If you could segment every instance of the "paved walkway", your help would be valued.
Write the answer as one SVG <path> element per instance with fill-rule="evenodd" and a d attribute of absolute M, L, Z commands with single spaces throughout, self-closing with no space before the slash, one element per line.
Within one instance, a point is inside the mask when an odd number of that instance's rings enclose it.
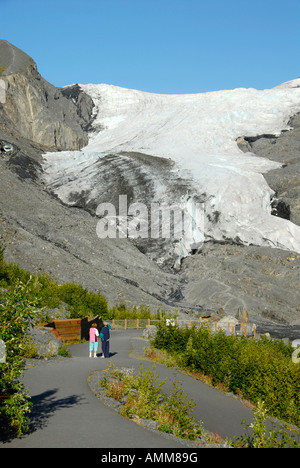
<path fill-rule="evenodd" d="M 131 346 L 142 333 L 140 330 L 111 331 L 111 357 L 107 359 L 88 359 L 88 343 L 70 346 L 73 358 L 57 361 L 38 361 L 38 365 L 25 369 L 23 381 L 32 398 L 33 406 L 31 417 L 31 432 L 25 436 L 0 444 L 0 448 L 167 448 L 185 448 L 179 440 L 171 440 L 156 431 L 150 431 L 123 417 L 112 409 L 104 405 L 92 392 L 88 384 L 88 377 L 92 372 L 107 368 L 111 361 L 117 366 L 139 367 L 142 361 L 145 369 L 152 368 L 152 363 L 135 357 Z M 227 396 L 180 372 L 180 378 L 184 381 L 183 388 L 190 398 L 196 400 L 197 405 L 194 411 L 195 417 L 203 422 L 206 429 L 219 434 L 224 438 L 244 434 L 242 422 L 243 418 L 248 423 L 252 421 L 252 412 L 235 398 Z M 174 379 L 174 370 L 157 364 L 156 369 L 162 379 L 167 376 Z"/>

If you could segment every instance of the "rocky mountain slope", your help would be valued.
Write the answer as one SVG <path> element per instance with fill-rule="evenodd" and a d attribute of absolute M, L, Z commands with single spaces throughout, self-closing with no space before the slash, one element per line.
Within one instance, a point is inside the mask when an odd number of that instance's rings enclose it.
<path fill-rule="evenodd" d="M 290 118 L 288 124 L 292 129 L 289 131 L 283 131 L 278 135 L 262 135 L 245 137 L 239 141 L 240 148 L 244 151 L 251 151 L 260 156 L 279 162 L 282 166 L 279 168 L 271 170 L 265 174 L 265 178 L 269 185 L 275 192 L 275 198 L 273 203 L 275 213 L 287 219 L 290 219 L 294 224 L 300 225 L 300 180 L 299 176 L 300 172 L 300 114 L 298 113 Z"/>
<path fill-rule="evenodd" d="M 6 103 L 1 109 L 1 122 L 9 129 L 30 140 L 56 150 L 69 149 L 77 149 L 87 144 L 88 138 L 85 129 L 90 121 L 93 105 L 91 98 L 78 90 L 76 86 L 67 90 L 56 88 L 43 79 L 37 70 L 35 62 L 25 53 L 6 41 L 0 40 L 0 63 L 1 77 L 6 86 Z"/>
<path fill-rule="evenodd" d="M 50 151 L 61 158 L 65 153 L 58 150 L 71 151 L 83 149 L 89 141 L 92 127 L 96 126 L 93 99 L 77 85 L 62 89 L 55 88 L 41 77 L 33 60 L 21 51 L 5 41 L 0 41 L 0 77 L 6 85 L 6 102 L 0 105 L 0 236 L 6 247 L 6 258 L 33 272 L 47 271 L 59 282 L 74 281 L 92 290 L 100 290 L 110 303 L 147 304 L 154 310 L 160 305 L 167 309 L 178 310 L 184 316 L 229 314 L 234 315 L 246 307 L 251 321 L 256 322 L 262 330 L 271 330 L 282 336 L 298 336 L 300 327 L 300 256 L 298 252 L 244 244 L 232 239 L 212 240 L 183 260 L 180 269 L 173 270 L 173 258 L 168 260 L 169 243 L 149 241 L 146 246 L 137 241 L 128 239 L 101 239 L 95 234 L 98 220 L 95 216 L 95 206 L 100 201 L 115 202 L 120 192 L 128 195 L 130 200 L 152 201 L 154 182 L 160 181 L 170 192 L 185 190 L 191 183 L 189 177 L 176 177 L 173 160 L 139 152 L 113 152 L 93 165 L 90 170 L 97 168 L 97 187 L 101 198 L 90 197 L 80 179 L 72 178 L 67 170 L 64 183 L 59 182 L 59 187 L 73 185 L 72 199 L 56 194 L 54 186 L 45 185 L 45 157 Z M 285 165 L 265 173 L 264 177 L 286 208 L 277 210 L 280 216 L 290 210 L 289 216 L 295 226 L 299 224 L 297 212 L 298 203 L 299 157 L 296 141 L 299 137 L 299 128 L 296 115 L 290 124 L 293 128 L 276 137 L 267 138 L 262 155 Z M 238 142 L 241 148 L 251 144 L 251 151 L 259 154 L 257 135 L 239 135 L 245 139 Z M 208 195 L 200 192 L 200 202 Z M 280 144 L 280 138 L 284 138 L 284 144 Z M 66 157 L 66 170 L 69 163 Z"/>

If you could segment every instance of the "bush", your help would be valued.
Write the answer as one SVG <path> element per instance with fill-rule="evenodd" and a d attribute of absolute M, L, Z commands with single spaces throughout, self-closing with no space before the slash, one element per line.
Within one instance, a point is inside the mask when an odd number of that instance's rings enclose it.
<path fill-rule="evenodd" d="M 9 288 L 0 298 L 0 311 L 1 315 L 0 330 L 0 338 L 5 342 L 6 348 L 6 362 L 1 364 L 0 383 L 0 393 L 1 403 L 0 410 L 1 432 L 5 432 L 8 425 L 12 428 L 20 435 L 25 431 L 29 419 L 27 415 L 30 411 L 30 405 L 26 389 L 23 386 L 19 379 L 23 369 L 23 363 L 22 358 L 26 345 L 24 342 L 25 332 L 32 322 L 34 314 L 34 308 L 37 304 L 37 301 L 33 301 L 28 298 L 31 294 L 32 280 L 25 284 L 19 281 L 14 286 Z"/>
<path fill-rule="evenodd" d="M 111 368 L 109 376 L 102 379 L 101 385 L 106 388 L 106 395 L 124 403 L 124 405 L 120 411 L 123 416 L 130 417 L 133 415 L 143 419 L 151 419 L 157 422 L 159 431 L 170 433 L 185 439 L 196 440 L 201 436 L 205 436 L 202 426 L 193 418 L 192 413 L 196 403 L 189 401 L 182 388 L 182 382 L 175 373 L 172 383 L 172 388 L 169 395 L 162 391 L 163 386 L 168 378 L 166 378 L 158 384 L 159 375 L 156 371 L 155 367 L 146 371 L 141 363 L 139 370 L 139 375 L 132 372 L 120 372 Z"/>
<path fill-rule="evenodd" d="M 153 344 L 156 348 L 165 350 L 176 357 L 176 362 L 182 367 L 198 373 L 210 376 L 213 385 L 222 384 L 225 390 L 240 394 L 244 398 L 255 404 L 259 401 L 264 401 L 267 409 L 272 416 L 278 417 L 297 425 L 300 423 L 300 399 L 298 389 L 300 378 L 300 366 L 292 362 L 291 356 L 293 348 L 284 344 L 281 340 L 269 340 L 265 339 L 257 340 L 251 338 L 227 336 L 224 332 L 213 333 L 205 326 L 198 328 L 181 328 L 176 325 L 167 325 L 162 321 L 159 325 Z"/>
<path fill-rule="evenodd" d="M 99 293 L 94 293 L 75 283 L 67 283 L 60 285 L 53 281 L 48 274 L 43 274 L 31 275 L 28 271 L 21 269 L 18 265 L 13 263 L 7 264 L 4 259 L 4 247 L 0 245 L 0 286 L 7 287 L 14 285 L 19 281 L 26 283 L 32 278 L 31 288 L 28 292 L 28 299 L 33 299 L 38 296 L 42 307 L 51 308 L 58 308 L 61 302 L 65 302 L 69 306 L 70 314 L 70 318 L 81 318 L 86 316 L 90 317 L 100 315 L 107 319 L 108 311 L 107 301 L 104 296 Z"/>
<path fill-rule="evenodd" d="M 118 304 L 109 309 L 106 298 L 99 292 L 95 293 L 84 288 L 78 284 L 68 282 L 59 286 L 47 273 L 32 275 L 27 271 L 22 269 L 17 265 L 13 263 L 7 264 L 4 259 L 4 247 L 0 245 L 0 286 L 7 287 L 15 284 L 19 281 L 26 283 L 32 277 L 32 287 L 29 293 L 31 298 L 38 297 L 43 308 L 53 309 L 59 307 L 62 302 L 67 304 L 70 314 L 70 318 L 94 317 L 98 315 L 107 320 L 114 319 L 156 319 L 160 318 L 161 312 L 159 311 L 155 314 L 151 314 L 149 307 L 143 305 L 139 307 L 136 306 L 128 307 L 124 304 Z M 48 317 L 50 322 L 52 317 Z"/>
<path fill-rule="evenodd" d="M 245 430 L 248 434 L 244 437 L 236 437 L 232 444 L 232 445 L 237 448 L 299 448 L 299 434 L 296 428 L 287 427 L 283 424 L 276 428 L 273 422 L 271 421 L 266 412 L 264 402 L 258 401 L 257 407 L 254 411 L 254 421 L 246 426 Z M 267 430 L 267 422 L 273 426 L 272 430 Z M 253 430 L 249 433 L 246 427 L 249 427 Z"/>
<path fill-rule="evenodd" d="M 116 304 L 115 306 L 109 309 L 106 318 L 110 320 L 114 319 L 117 320 L 122 320 L 126 319 L 131 320 L 142 319 L 146 319 L 159 320 L 161 315 L 161 311 L 157 311 L 157 313 L 151 313 L 149 307 L 144 305 L 138 306 L 140 307 L 134 306 L 128 308 L 125 304 Z"/>
<path fill-rule="evenodd" d="M 69 309 L 71 313 L 71 318 L 82 318 L 86 316 L 94 316 L 99 315 L 106 319 L 108 310 L 106 298 L 99 293 L 93 293 L 74 283 L 66 283 L 58 287 L 57 292 L 59 299 L 69 305 Z"/>
<path fill-rule="evenodd" d="M 58 355 L 62 357 L 71 358 L 72 356 L 69 349 L 68 349 L 66 345 L 62 345 L 62 347 L 61 345 L 58 351 Z"/>

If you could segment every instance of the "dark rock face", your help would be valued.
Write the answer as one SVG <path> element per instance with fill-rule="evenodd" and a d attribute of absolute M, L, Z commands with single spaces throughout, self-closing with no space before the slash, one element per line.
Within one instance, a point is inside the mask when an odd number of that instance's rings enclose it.
<path fill-rule="evenodd" d="M 91 117 L 93 106 L 92 99 L 83 92 L 77 93 L 76 100 L 62 89 L 56 88 L 41 77 L 33 60 L 17 48 L 6 41 L 0 40 L 0 63 L 1 79 L 5 82 L 6 92 L 6 104 L 0 104 L 0 120 L 9 130 L 46 147 L 57 150 L 68 149 L 79 149 L 86 145 L 88 141 L 86 129 Z"/>
<path fill-rule="evenodd" d="M 85 93 L 81 89 L 78 84 L 64 88 L 60 88 L 60 93 L 61 91 L 62 96 L 72 101 L 75 105 L 77 114 L 79 118 L 80 124 L 83 130 L 87 132 L 90 130 L 92 123 L 92 112 L 94 104 L 91 98 Z"/>
<path fill-rule="evenodd" d="M 6 128 L 0 123 L 0 157 L 7 167 L 21 179 L 29 179 L 37 181 L 42 170 L 41 165 L 43 148 L 39 145 L 35 144 L 31 141 L 15 135 Z M 9 149 L 7 152 L 7 146 Z"/>
<path fill-rule="evenodd" d="M 278 162 L 282 164 L 282 168 L 272 170 L 264 175 L 268 185 L 276 192 L 276 198 L 273 202 L 274 214 L 290 220 L 295 224 L 300 225 L 300 114 L 295 114 L 287 124 L 291 127 L 291 131 L 283 131 L 280 136 L 268 135 L 263 135 L 255 137 L 247 136 L 240 142 L 239 147 L 245 152 L 250 151 L 258 155 Z"/>

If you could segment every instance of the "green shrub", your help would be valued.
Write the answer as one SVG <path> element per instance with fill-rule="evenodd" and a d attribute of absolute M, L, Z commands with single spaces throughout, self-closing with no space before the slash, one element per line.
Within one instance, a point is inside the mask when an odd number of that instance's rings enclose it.
<path fill-rule="evenodd" d="M 106 298 L 99 292 L 94 293 L 77 284 L 68 282 L 59 286 L 47 273 L 32 275 L 27 271 L 20 268 L 19 265 L 12 263 L 7 264 L 4 259 L 4 247 L 0 245 L 0 286 L 5 287 L 16 284 L 18 281 L 27 282 L 32 278 L 32 287 L 29 293 L 31 298 L 38 297 L 43 308 L 53 309 L 59 307 L 62 302 L 67 304 L 70 314 L 70 318 L 78 318 L 100 316 L 104 319 L 114 319 L 118 320 L 129 319 L 159 319 L 162 313 L 160 310 L 155 314 L 151 313 L 149 307 L 144 305 L 127 307 L 125 304 L 118 304 L 109 309 Z"/>
<path fill-rule="evenodd" d="M 8 426 L 14 429 L 19 436 L 25 431 L 26 425 L 29 421 L 28 414 L 30 411 L 30 406 L 27 391 L 23 386 L 19 379 L 23 371 L 23 362 L 22 358 L 27 345 L 24 342 L 25 332 L 34 318 L 34 308 L 38 302 L 30 300 L 32 280 L 25 284 L 19 281 L 0 296 L 0 312 L 1 316 L 0 329 L 0 338 L 5 342 L 6 348 L 6 362 L 1 364 L 0 373 L 0 395 L 1 401 L 0 410 L 1 432 L 4 433 Z"/>
<path fill-rule="evenodd" d="M 291 356 L 293 348 L 284 344 L 282 340 L 273 340 L 228 336 L 223 332 L 213 333 L 205 326 L 198 328 L 182 328 L 176 325 L 167 325 L 162 321 L 158 327 L 158 331 L 153 343 L 156 348 L 165 350 L 175 356 L 179 365 L 195 372 L 210 376 L 214 385 L 221 383 L 226 390 L 240 394 L 244 399 L 248 399 L 255 404 L 259 401 L 264 401 L 267 409 L 272 416 L 278 417 L 297 425 L 300 425 L 300 399 L 299 394 L 300 366 L 292 362 Z"/>
<path fill-rule="evenodd" d="M 147 305 L 142 305 L 138 307 L 134 306 L 129 307 L 121 303 L 122 304 L 117 304 L 108 310 L 106 318 L 110 320 L 114 319 L 117 320 L 122 320 L 126 319 L 131 320 L 142 319 L 146 319 L 159 320 L 161 316 L 161 311 L 159 310 L 155 313 L 151 313 L 150 309 Z"/>
<path fill-rule="evenodd" d="M 81 286 L 74 283 L 66 283 L 58 287 L 57 292 L 59 299 L 69 305 L 69 309 L 71 313 L 71 318 L 82 318 L 86 316 L 94 316 L 99 315 L 106 319 L 107 315 L 107 310 L 108 312 L 107 302 L 104 296 L 99 293 L 94 293 L 85 289 Z"/>
<path fill-rule="evenodd" d="M 15 284 L 19 281 L 26 283 L 32 277 L 32 283 L 30 291 L 28 293 L 30 298 L 38 297 L 42 307 L 51 308 L 58 308 L 61 302 L 67 303 L 70 312 L 70 318 L 79 318 L 87 316 L 91 317 L 99 315 L 107 319 L 108 311 L 107 302 L 104 296 L 99 293 L 92 292 L 75 283 L 66 283 L 58 286 L 57 282 L 53 281 L 48 274 L 42 274 L 32 275 L 27 271 L 20 268 L 19 265 L 12 263 L 6 263 L 4 259 L 4 247 L 0 245 L 0 286 L 4 287 L 8 287 Z"/>
<path fill-rule="evenodd" d="M 168 395 L 161 390 L 167 379 L 167 378 L 158 383 L 159 377 L 154 364 L 152 369 L 145 370 L 141 363 L 139 370 L 139 375 L 132 372 L 120 372 L 110 368 L 110 375 L 104 377 L 100 384 L 106 388 L 106 395 L 121 401 L 126 397 L 124 405 L 120 411 L 123 416 L 130 417 L 134 415 L 144 419 L 152 419 L 158 423 L 158 429 L 162 432 L 171 433 L 181 438 L 193 440 L 205 435 L 201 424 L 194 419 L 192 415 L 196 402 L 188 400 L 188 395 L 185 395 L 182 386 L 182 380 L 178 379 L 176 373 L 172 382 L 172 389 Z"/>
<path fill-rule="evenodd" d="M 280 424 L 279 427 L 275 427 L 275 425 L 268 416 L 266 411 L 264 402 L 259 401 L 254 411 L 254 421 L 246 426 L 245 431 L 247 432 L 246 436 L 236 437 L 232 444 L 236 448 L 300 448 L 299 437 L 299 432 L 296 428 L 288 427 L 284 424 Z M 267 422 L 272 426 L 272 430 L 267 430 Z M 249 433 L 246 427 L 249 427 L 253 430 Z"/>
<path fill-rule="evenodd" d="M 69 349 L 68 349 L 66 345 L 62 345 L 62 347 L 61 345 L 58 351 L 58 355 L 62 357 L 71 358 L 72 356 Z"/>
<path fill-rule="evenodd" d="M 21 269 L 18 265 L 13 263 L 7 264 L 4 259 L 4 247 L 0 245 L 0 286 L 5 287 L 16 284 L 19 280 L 25 283 L 32 277 L 32 285 L 29 293 L 31 300 L 38 296 L 41 306 L 45 309 L 50 309 L 59 308 L 61 303 L 66 303 L 70 313 L 69 318 L 78 318 L 100 316 L 104 319 L 114 319 L 118 320 L 131 319 L 149 319 L 156 320 L 160 319 L 162 313 L 160 310 L 155 314 L 151 313 L 149 307 L 144 305 L 127 307 L 125 304 L 117 304 L 109 309 L 106 298 L 99 292 L 92 292 L 75 283 L 66 283 L 59 286 L 47 273 L 32 275 L 25 270 Z M 41 313 L 38 316 L 43 317 L 43 321 L 51 320 L 53 318 Z"/>

